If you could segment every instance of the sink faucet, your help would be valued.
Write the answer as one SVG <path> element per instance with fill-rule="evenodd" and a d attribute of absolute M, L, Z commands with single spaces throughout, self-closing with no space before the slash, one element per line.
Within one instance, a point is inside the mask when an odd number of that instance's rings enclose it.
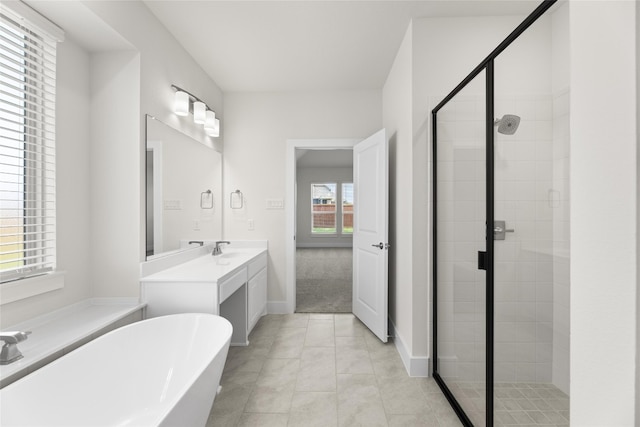
<path fill-rule="evenodd" d="M 22 341 L 26 340 L 31 331 L 27 331 L 23 332 L 19 331 L 11 331 L 7 332 L 0 332 L 0 340 L 5 341 L 0 351 L 0 365 L 4 365 L 9 364 L 23 358 L 22 353 L 18 350 L 17 344 Z"/>
<path fill-rule="evenodd" d="M 212 253 L 213 256 L 217 256 L 222 254 L 222 251 L 220 245 L 223 244 L 230 244 L 230 242 L 228 241 L 216 241 L 215 244 L 215 246 Z"/>

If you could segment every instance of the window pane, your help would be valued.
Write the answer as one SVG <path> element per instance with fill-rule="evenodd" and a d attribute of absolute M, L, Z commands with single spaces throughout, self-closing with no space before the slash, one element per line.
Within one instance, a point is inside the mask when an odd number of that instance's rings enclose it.
<path fill-rule="evenodd" d="M 336 234 L 336 183 L 323 183 L 321 184 L 311 184 L 312 212 L 312 234 Z"/>
<path fill-rule="evenodd" d="M 342 234 L 352 234 L 353 232 L 353 183 L 342 183 Z"/>

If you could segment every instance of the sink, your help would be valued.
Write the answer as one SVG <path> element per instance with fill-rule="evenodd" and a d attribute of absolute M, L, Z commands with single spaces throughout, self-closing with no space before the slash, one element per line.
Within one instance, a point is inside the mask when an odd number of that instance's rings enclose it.
<path fill-rule="evenodd" d="M 215 256 L 215 258 L 233 258 L 245 255 L 244 253 L 240 252 L 224 252 L 220 255 Z"/>

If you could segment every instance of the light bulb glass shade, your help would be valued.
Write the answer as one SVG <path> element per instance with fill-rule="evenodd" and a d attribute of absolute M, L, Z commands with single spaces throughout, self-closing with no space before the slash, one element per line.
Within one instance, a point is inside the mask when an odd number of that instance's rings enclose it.
<path fill-rule="evenodd" d="M 216 119 L 215 116 L 215 112 L 207 109 L 205 118 L 204 129 L 208 132 L 212 132 L 215 128 L 215 123 Z"/>
<path fill-rule="evenodd" d="M 203 102 L 197 101 L 193 103 L 194 107 L 194 123 L 200 124 L 204 124 L 206 119 L 206 106 Z"/>
<path fill-rule="evenodd" d="M 174 105 L 174 113 L 179 116 L 187 116 L 189 113 L 189 96 L 186 92 L 180 91 L 175 92 Z"/>
<path fill-rule="evenodd" d="M 220 133 L 220 123 L 219 119 L 215 119 L 215 127 L 213 132 L 213 136 L 215 137 L 219 137 Z"/>

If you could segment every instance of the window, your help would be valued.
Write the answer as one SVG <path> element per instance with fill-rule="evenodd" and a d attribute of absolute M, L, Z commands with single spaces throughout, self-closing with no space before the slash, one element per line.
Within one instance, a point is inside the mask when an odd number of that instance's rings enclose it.
<path fill-rule="evenodd" d="M 336 183 L 324 183 L 320 184 L 311 184 L 311 198 L 312 234 L 334 234 L 337 232 L 336 223 Z"/>
<path fill-rule="evenodd" d="M 0 4 L 0 283 L 42 274 L 54 270 L 56 265 L 55 249 L 55 89 L 56 67 L 56 41 L 62 39 L 61 30 L 21 2 L 13 2 L 11 7 Z"/>
<path fill-rule="evenodd" d="M 353 183 L 342 183 L 342 234 L 352 234 L 353 232 Z"/>
<path fill-rule="evenodd" d="M 353 183 L 332 183 L 311 183 L 311 234 L 317 236 L 326 235 L 351 235 L 353 232 Z"/>

